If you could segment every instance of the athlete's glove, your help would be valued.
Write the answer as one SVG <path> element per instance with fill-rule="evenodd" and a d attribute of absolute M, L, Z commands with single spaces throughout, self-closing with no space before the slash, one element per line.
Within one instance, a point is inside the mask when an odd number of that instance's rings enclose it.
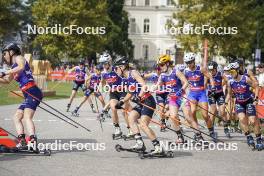
<path fill-rule="evenodd" d="M 124 102 L 123 101 L 119 101 L 115 106 L 116 109 L 122 109 L 122 107 L 124 104 Z"/>
<path fill-rule="evenodd" d="M 176 93 L 177 98 L 178 97 L 183 96 L 181 95 L 185 92 L 183 91 L 185 90 L 181 89 L 177 92 Z"/>
<path fill-rule="evenodd" d="M 6 76 L 5 72 L 0 72 L 0 78 L 4 78 L 2 77 Z"/>
<path fill-rule="evenodd" d="M 254 102 L 255 106 L 258 102 L 258 97 L 259 96 L 255 97 Z"/>
<path fill-rule="evenodd" d="M 133 96 L 131 100 L 132 102 L 136 103 L 140 103 L 141 102 L 141 98 L 137 96 Z"/>

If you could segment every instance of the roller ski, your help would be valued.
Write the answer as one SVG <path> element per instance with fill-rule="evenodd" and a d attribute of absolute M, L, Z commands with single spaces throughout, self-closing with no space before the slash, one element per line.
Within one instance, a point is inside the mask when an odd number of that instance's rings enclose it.
<path fill-rule="evenodd" d="M 29 140 L 27 140 L 24 138 L 22 138 L 18 137 L 18 143 L 13 147 L 8 147 L 4 145 L 0 145 L 0 153 L 6 153 L 23 154 L 38 154 L 48 156 L 52 155 L 51 154 L 51 150 L 49 149 L 39 150 L 37 147 L 37 140 L 35 136 L 31 136 L 30 138 L 26 138 Z"/>
<path fill-rule="evenodd" d="M 123 135 L 121 134 L 123 134 L 120 128 L 121 127 L 115 127 L 115 132 L 116 133 L 112 134 L 112 139 L 115 140 L 122 139 L 123 137 Z"/>
<path fill-rule="evenodd" d="M 117 152 L 124 151 L 136 153 L 145 153 L 146 148 L 143 141 L 141 140 L 136 140 L 136 144 L 130 148 L 125 148 L 118 144 L 115 148 Z"/>
<path fill-rule="evenodd" d="M 35 154 L 40 155 L 49 156 L 51 155 L 51 151 L 50 149 L 38 150 L 39 149 L 35 150 L 28 150 L 28 147 L 24 148 L 25 149 L 19 148 L 15 148 L 17 147 L 12 148 L 9 148 L 3 145 L 0 145 L 0 153 L 16 154 Z"/>
<path fill-rule="evenodd" d="M 252 136 L 250 135 L 248 136 L 247 137 L 247 143 L 250 148 L 254 151 L 256 148 L 254 140 Z"/>
<path fill-rule="evenodd" d="M 141 158 L 139 159 L 152 158 L 172 158 L 174 157 L 174 153 L 171 151 L 164 151 L 162 147 L 158 145 L 156 145 L 154 150 L 153 150 L 149 152 L 140 153 L 137 155 Z"/>
<path fill-rule="evenodd" d="M 80 114 L 78 113 L 79 107 L 75 107 L 77 108 L 72 112 L 72 116 L 79 117 Z"/>
<path fill-rule="evenodd" d="M 123 147 L 119 144 L 118 143 L 115 147 L 115 150 L 118 152 L 124 151 L 128 152 L 137 153 L 146 153 L 146 154 L 148 153 L 144 151 L 146 150 L 145 145 L 142 149 L 134 148 L 135 147 L 129 148 L 125 148 Z"/>
<path fill-rule="evenodd" d="M 263 139 L 260 137 L 256 139 L 256 145 L 255 146 L 256 150 L 260 151 L 264 149 Z"/>

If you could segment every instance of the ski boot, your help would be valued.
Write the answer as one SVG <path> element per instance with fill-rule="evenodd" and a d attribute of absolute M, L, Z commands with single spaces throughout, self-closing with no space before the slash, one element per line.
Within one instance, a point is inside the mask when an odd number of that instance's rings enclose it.
<path fill-rule="evenodd" d="M 40 152 L 39 151 L 38 146 L 37 139 L 36 135 L 31 135 L 28 142 L 29 149 L 36 153 Z"/>
<path fill-rule="evenodd" d="M 195 133 L 194 137 L 193 137 L 195 141 L 193 141 L 199 145 L 197 146 L 202 146 L 204 148 L 208 148 L 209 144 L 209 142 L 204 140 L 204 139 L 201 134 Z"/>
<path fill-rule="evenodd" d="M 71 104 L 67 104 L 67 107 L 66 112 L 69 112 Z"/>
<path fill-rule="evenodd" d="M 104 110 L 102 111 L 104 118 L 111 118 L 111 116 L 108 112 L 108 110 Z"/>
<path fill-rule="evenodd" d="M 231 136 L 228 128 L 224 128 L 224 132 L 227 138 L 231 138 Z"/>
<path fill-rule="evenodd" d="M 91 108 L 93 113 L 97 113 L 93 104 L 91 104 Z"/>
<path fill-rule="evenodd" d="M 76 107 L 74 111 L 72 112 L 72 116 L 79 117 L 79 112 L 78 114 L 79 107 Z"/>
<path fill-rule="evenodd" d="M 175 144 L 178 145 L 186 143 L 186 141 L 185 141 L 183 136 L 181 135 L 182 136 L 178 136 L 178 138 L 176 140 Z"/>
<path fill-rule="evenodd" d="M 144 142 L 141 140 L 136 140 L 136 144 L 130 148 L 132 150 L 138 152 L 145 152 L 146 148 Z"/>
<path fill-rule="evenodd" d="M 255 143 L 253 137 L 250 135 L 248 135 L 247 138 L 247 143 L 249 147 L 253 150 L 254 150 L 256 146 L 255 147 Z"/>
<path fill-rule="evenodd" d="M 125 141 L 128 140 L 134 139 L 135 135 L 133 133 L 129 128 L 128 131 L 127 135 L 124 135 L 123 137 Z"/>
<path fill-rule="evenodd" d="M 101 121 L 102 122 L 106 121 L 105 120 L 105 118 L 103 112 L 101 113 L 97 116 L 97 120 Z"/>
<path fill-rule="evenodd" d="M 217 132 L 213 131 L 209 133 L 211 134 L 210 135 L 213 141 L 213 142 L 217 143 L 218 139 L 217 141 Z"/>
<path fill-rule="evenodd" d="M 242 134 L 242 130 L 237 126 L 234 127 L 234 132 Z"/>
<path fill-rule="evenodd" d="M 255 146 L 258 151 L 260 151 L 264 149 L 263 139 L 260 137 L 256 139 L 256 146 Z"/>
<path fill-rule="evenodd" d="M 26 135 L 23 134 L 19 135 L 17 139 L 18 139 L 18 144 L 17 142 L 16 148 L 19 150 L 23 150 L 27 149 L 27 143 L 25 137 L 25 136 Z"/>
<path fill-rule="evenodd" d="M 121 127 L 115 127 L 115 133 L 113 134 L 112 135 L 113 140 L 121 139 L 122 137 L 122 132 L 120 128 Z"/>
<path fill-rule="evenodd" d="M 155 145 L 154 148 L 154 150 L 150 153 L 153 155 L 159 155 L 164 153 L 164 151 L 163 147 L 159 145 Z"/>
<path fill-rule="evenodd" d="M 161 119 L 161 124 L 162 124 L 160 128 L 160 132 L 165 132 L 166 130 L 166 124 L 165 119 L 163 122 Z"/>

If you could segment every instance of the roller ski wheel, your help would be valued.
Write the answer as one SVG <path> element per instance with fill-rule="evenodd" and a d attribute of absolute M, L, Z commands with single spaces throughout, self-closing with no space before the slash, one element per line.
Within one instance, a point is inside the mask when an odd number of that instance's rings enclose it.
<path fill-rule="evenodd" d="M 9 148 L 3 145 L 0 145 L 0 153 L 5 153 L 9 152 Z"/>
<path fill-rule="evenodd" d="M 118 134 L 112 134 L 112 139 L 114 140 L 118 140 L 123 138 L 123 136 L 121 132 L 120 134 L 116 135 Z"/>
<path fill-rule="evenodd" d="M 256 147 L 254 140 L 252 136 L 247 136 L 247 143 L 250 149 L 253 151 L 257 148 Z"/>
<path fill-rule="evenodd" d="M 264 145 L 262 144 L 256 144 L 255 149 L 259 151 L 260 151 L 264 149 Z"/>
<path fill-rule="evenodd" d="M 135 140 L 134 135 L 128 135 L 130 136 L 126 135 L 123 135 L 122 137 L 125 141 L 134 140 L 134 138 Z"/>
<path fill-rule="evenodd" d="M 43 149 L 43 154 L 46 156 L 51 156 L 51 150 L 49 149 L 45 149 L 44 151 Z"/>
<path fill-rule="evenodd" d="M 131 148 L 125 148 L 123 147 L 119 144 L 118 143 L 115 147 L 115 150 L 118 152 L 125 151 L 135 153 L 147 153 L 143 150 L 138 150 Z"/>
<path fill-rule="evenodd" d="M 154 154 L 151 152 L 143 153 L 145 152 L 138 153 L 138 155 L 140 159 L 151 158 L 174 158 L 174 153 L 172 151 L 168 151 L 166 152 L 158 153 Z"/>
<path fill-rule="evenodd" d="M 256 138 L 256 146 L 255 146 L 258 151 L 260 151 L 264 149 L 263 139 L 262 138 L 258 138 L 257 140 Z"/>
<path fill-rule="evenodd" d="M 214 132 L 210 134 L 211 137 L 213 142 L 216 143 L 218 142 L 218 136 L 217 132 Z"/>
<path fill-rule="evenodd" d="M 81 116 L 80 115 L 80 114 L 76 112 L 72 112 L 72 116 L 77 117 Z"/>
<path fill-rule="evenodd" d="M 255 144 L 248 144 L 249 148 L 253 151 L 257 150 L 256 149 L 256 148 Z"/>
<path fill-rule="evenodd" d="M 42 150 L 36 149 L 32 150 L 34 149 L 19 148 L 15 147 L 13 148 L 9 148 L 5 147 L 5 151 L 2 153 L 18 154 L 33 154 L 38 155 L 51 156 L 51 151 L 50 149 L 46 149 Z M 3 149 L 2 146 L 1 149 Z"/>
<path fill-rule="evenodd" d="M 226 137 L 230 139 L 231 137 L 231 133 L 230 135 L 229 129 L 224 129 L 224 134 L 225 132 Z"/>

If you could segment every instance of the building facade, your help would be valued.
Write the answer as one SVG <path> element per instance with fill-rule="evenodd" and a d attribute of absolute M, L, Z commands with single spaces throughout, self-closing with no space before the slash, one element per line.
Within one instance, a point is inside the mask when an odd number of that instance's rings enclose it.
<path fill-rule="evenodd" d="M 175 54 L 177 55 L 177 48 L 180 44 L 176 43 L 175 37 L 171 36 L 166 28 L 166 24 L 172 19 L 173 13 L 179 10 L 177 3 L 177 1 L 169 0 L 126 0 L 124 9 L 128 12 L 129 24 L 129 37 L 132 41 L 134 46 L 134 59 L 140 62 L 140 64 L 149 67 L 153 66 L 158 56 L 162 54 L 170 54 L 175 60 Z M 177 62 L 178 57 L 177 56 L 176 62 Z"/>

